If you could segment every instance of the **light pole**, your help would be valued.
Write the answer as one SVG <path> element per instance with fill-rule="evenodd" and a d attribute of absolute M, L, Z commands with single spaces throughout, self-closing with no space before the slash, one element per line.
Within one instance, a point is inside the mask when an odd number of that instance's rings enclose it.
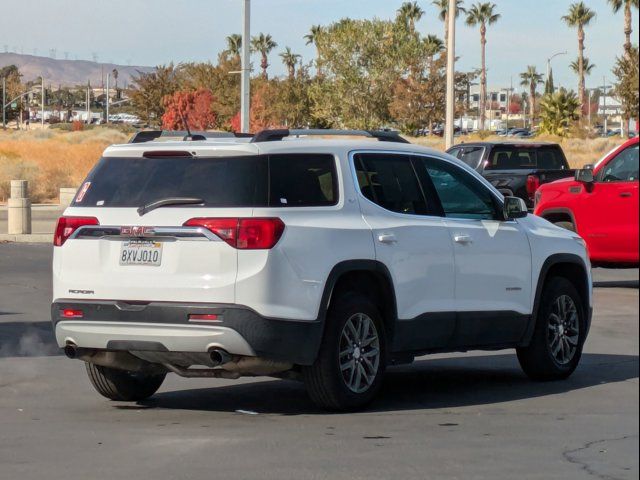
<path fill-rule="evenodd" d="M 42 82 L 41 89 L 41 125 L 44 130 L 45 118 L 45 93 L 44 78 L 41 74 L 41 84 Z"/>
<path fill-rule="evenodd" d="M 7 130 L 6 129 L 6 108 L 5 110 L 6 104 L 6 77 L 3 76 L 2 81 L 2 86 L 3 90 L 2 97 L 2 121 L 3 129 Z"/>
<path fill-rule="evenodd" d="M 250 61 L 250 0 L 243 0 L 243 25 L 242 48 L 241 79 L 241 133 L 249 133 L 250 129 L 250 68 L 251 70 Z"/>
<path fill-rule="evenodd" d="M 455 25 L 457 4 L 457 0 L 449 0 L 448 13 L 448 28 L 447 51 L 447 73 L 446 96 L 446 109 L 445 132 L 445 148 L 448 149 L 454 145 L 454 127 L 455 105 Z"/>
<path fill-rule="evenodd" d="M 558 52 L 552 55 L 551 57 L 547 58 L 547 70 L 546 75 L 547 81 L 548 83 L 549 79 L 551 71 L 551 60 L 557 56 L 561 55 L 565 55 L 569 52 L 565 51 L 561 51 L 563 52 Z M 550 93 L 554 93 L 553 91 Z"/>

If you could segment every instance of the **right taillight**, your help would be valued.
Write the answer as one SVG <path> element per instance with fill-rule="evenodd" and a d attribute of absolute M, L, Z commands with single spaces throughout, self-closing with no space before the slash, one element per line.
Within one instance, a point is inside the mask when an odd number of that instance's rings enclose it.
<path fill-rule="evenodd" d="M 54 246 L 62 246 L 66 241 L 75 231 L 81 227 L 89 225 L 99 225 L 98 219 L 94 217 L 66 217 L 64 216 L 59 218 L 54 235 Z"/>
<path fill-rule="evenodd" d="M 538 176 L 534 175 L 529 175 L 527 178 L 526 184 L 526 188 L 529 198 L 533 201 L 536 192 L 540 186 L 540 181 Z"/>
<path fill-rule="evenodd" d="M 285 226 L 281 219 L 277 218 L 193 218 L 184 223 L 184 226 L 199 227 L 204 227 L 219 237 L 232 247 L 245 250 L 270 249 L 276 245 L 284 232 Z"/>

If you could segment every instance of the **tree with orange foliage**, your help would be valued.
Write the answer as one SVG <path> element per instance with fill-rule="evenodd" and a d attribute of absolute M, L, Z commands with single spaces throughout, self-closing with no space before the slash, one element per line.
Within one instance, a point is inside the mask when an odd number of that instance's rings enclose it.
<path fill-rule="evenodd" d="M 179 91 L 164 98 L 165 112 L 162 117 L 162 123 L 163 129 L 170 130 L 207 130 L 215 127 L 217 122 L 217 117 L 212 108 L 214 97 L 210 90 L 203 88 L 193 91 Z"/>

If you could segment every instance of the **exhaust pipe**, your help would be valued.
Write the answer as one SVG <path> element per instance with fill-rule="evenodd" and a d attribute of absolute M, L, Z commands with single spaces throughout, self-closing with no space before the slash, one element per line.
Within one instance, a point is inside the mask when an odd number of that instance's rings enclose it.
<path fill-rule="evenodd" d="M 64 348 L 64 354 L 70 359 L 76 359 L 78 355 L 77 349 L 76 345 L 72 344 L 67 344 Z"/>
<path fill-rule="evenodd" d="M 223 365 L 231 361 L 231 357 L 229 353 L 222 349 L 218 348 L 214 348 L 209 351 L 209 355 L 214 367 L 215 366 Z"/>

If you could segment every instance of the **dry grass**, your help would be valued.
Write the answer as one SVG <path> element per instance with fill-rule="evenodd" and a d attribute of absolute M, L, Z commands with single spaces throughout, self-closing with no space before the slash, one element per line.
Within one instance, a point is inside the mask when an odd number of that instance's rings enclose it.
<path fill-rule="evenodd" d="M 0 202 L 5 201 L 8 195 L 8 188 L 10 179 L 24 179 L 29 180 L 32 202 L 56 201 L 60 187 L 77 187 L 101 155 L 106 146 L 115 143 L 127 142 L 127 136 L 117 131 L 106 129 L 98 129 L 81 132 L 58 132 L 51 130 L 24 132 L 0 131 Z"/>
<path fill-rule="evenodd" d="M 569 163 L 572 168 L 580 168 L 587 164 L 594 164 L 615 147 L 622 143 L 621 138 L 601 138 L 589 139 L 565 138 L 546 136 L 541 136 L 534 139 L 524 139 L 523 142 L 531 142 L 533 143 L 542 141 L 558 143 L 561 145 Z M 444 139 L 437 137 L 421 137 L 419 138 L 410 138 L 412 142 L 439 150 L 444 150 Z M 504 137 L 491 136 L 483 139 L 474 135 L 456 138 L 456 143 L 468 143 L 478 141 L 505 141 Z"/>

